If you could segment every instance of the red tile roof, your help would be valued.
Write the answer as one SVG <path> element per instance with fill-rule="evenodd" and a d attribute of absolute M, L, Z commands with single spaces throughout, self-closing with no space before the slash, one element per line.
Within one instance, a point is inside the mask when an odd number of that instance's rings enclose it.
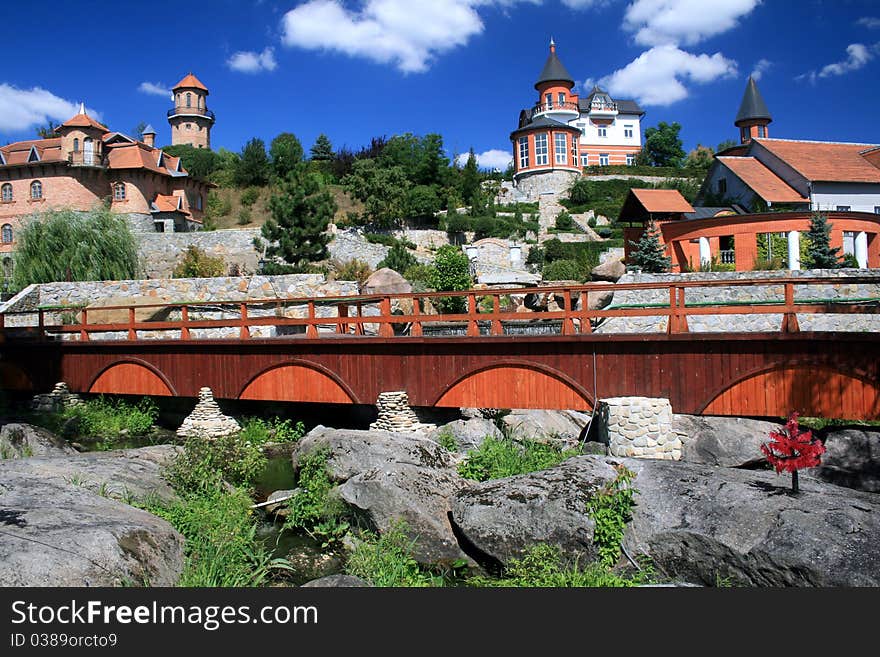
<path fill-rule="evenodd" d="M 109 158 L 109 169 L 131 169 L 144 168 L 159 174 L 168 175 L 179 170 L 185 174 L 185 169 L 179 167 L 179 159 L 166 154 L 159 149 L 150 147 L 140 142 L 133 143 L 121 143 L 108 146 Z M 159 165 L 160 155 L 162 160 L 161 166 Z"/>
<path fill-rule="evenodd" d="M 769 203 L 805 203 L 809 201 L 777 175 L 754 157 L 738 157 L 723 156 L 715 158 L 732 172 L 760 197 Z"/>
<path fill-rule="evenodd" d="M 61 127 L 92 127 L 100 130 L 104 132 L 109 132 L 108 128 L 85 113 L 79 113 L 56 128 L 55 129 L 56 133 Z"/>
<path fill-rule="evenodd" d="M 44 139 L 28 140 L 9 144 L 0 148 L 2 152 L 7 165 L 16 165 L 27 164 L 31 151 L 31 147 L 35 148 L 39 157 L 41 162 L 55 162 L 64 160 L 61 153 L 61 138 Z"/>
<path fill-rule="evenodd" d="M 175 195 L 166 195 L 158 194 L 153 202 L 153 204 L 158 212 L 172 212 L 179 211 L 184 212 L 183 197 Z"/>
<path fill-rule="evenodd" d="M 855 182 L 880 183 L 880 167 L 876 166 L 861 154 L 865 151 L 875 148 L 877 144 L 858 144 L 827 142 L 800 141 L 758 138 L 753 140 L 784 161 L 809 181 L 830 182 Z"/>
<path fill-rule="evenodd" d="M 208 90 L 206 86 L 202 83 L 191 73 L 189 73 L 171 89 L 175 90 L 181 88 L 196 88 L 207 92 Z"/>
<path fill-rule="evenodd" d="M 683 213 L 694 212 L 694 208 L 686 200 L 678 190 L 646 189 L 631 189 L 631 193 L 635 196 L 647 212 L 652 213 Z"/>

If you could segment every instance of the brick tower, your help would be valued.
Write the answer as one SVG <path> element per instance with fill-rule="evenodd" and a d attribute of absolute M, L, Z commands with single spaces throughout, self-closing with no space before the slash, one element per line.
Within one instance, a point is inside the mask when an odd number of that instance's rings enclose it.
<path fill-rule="evenodd" d="M 173 93 L 174 108 L 168 111 L 168 120 L 171 126 L 172 138 L 172 145 L 183 144 L 189 144 L 198 148 L 210 148 L 210 132 L 215 120 L 214 113 L 207 109 L 206 100 L 210 91 L 190 72 L 172 89 Z"/>

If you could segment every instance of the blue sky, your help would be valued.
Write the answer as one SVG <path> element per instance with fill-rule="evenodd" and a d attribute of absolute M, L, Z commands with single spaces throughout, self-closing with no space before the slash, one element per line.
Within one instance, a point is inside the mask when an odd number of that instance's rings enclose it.
<path fill-rule="evenodd" d="M 213 0 L 206 2 L 37 1 L 3 3 L 4 65 L 0 71 L 0 143 L 27 138 L 48 119 L 66 120 L 82 101 L 112 129 L 128 133 L 142 120 L 158 129 L 157 144 L 170 143 L 165 91 L 191 70 L 211 89 L 208 105 L 217 115 L 211 145 L 237 151 L 254 135 L 268 142 L 281 131 L 294 132 L 308 149 L 322 131 L 336 146 L 359 147 L 378 135 L 440 133 L 449 152 L 461 153 L 473 146 L 485 165 L 499 165 L 510 149 L 508 135 L 516 126 L 519 110 L 536 102 L 534 86 L 553 36 L 561 59 L 581 88 L 598 80 L 619 98 L 637 98 L 647 111 L 642 127 L 678 120 L 686 149 L 737 137 L 732 123 L 749 73 L 757 71 L 761 90 L 773 115 L 772 137 L 879 143 L 878 113 L 880 95 L 880 0 L 501 0 Z"/>

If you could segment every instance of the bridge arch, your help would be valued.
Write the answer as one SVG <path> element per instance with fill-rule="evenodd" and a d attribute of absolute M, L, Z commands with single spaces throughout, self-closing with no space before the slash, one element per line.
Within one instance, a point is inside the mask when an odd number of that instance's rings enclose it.
<path fill-rule="evenodd" d="M 292 360 L 261 371 L 246 382 L 238 396 L 239 399 L 301 402 L 358 404 L 362 403 L 347 384 L 328 368 L 306 361 Z"/>
<path fill-rule="evenodd" d="M 460 376 L 445 386 L 432 405 L 442 407 L 529 408 L 552 409 L 581 409 L 593 407 L 592 396 L 572 378 L 552 368 L 522 360 L 511 360 L 493 363 Z"/>
<path fill-rule="evenodd" d="M 23 391 L 32 391 L 34 388 L 33 381 L 26 371 L 17 365 L 6 362 L 0 362 L 0 389 L 6 390 Z"/>
<path fill-rule="evenodd" d="M 779 365 L 750 372 L 720 390 L 714 392 L 698 413 L 706 415 L 743 415 L 787 417 L 791 411 L 797 411 L 801 415 L 812 417 L 834 417 L 857 420 L 880 420 L 880 385 L 863 374 L 854 372 L 847 373 L 823 364 L 802 363 L 795 365 Z"/>
<path fill-rule="evenodd" d="M 154 366 L 148 362 L 133 358 L 114 362 L 103 369 L 94 377 L 86 392 L 126 395 L 177 396 L 177 392 L 166 376 Z"/>

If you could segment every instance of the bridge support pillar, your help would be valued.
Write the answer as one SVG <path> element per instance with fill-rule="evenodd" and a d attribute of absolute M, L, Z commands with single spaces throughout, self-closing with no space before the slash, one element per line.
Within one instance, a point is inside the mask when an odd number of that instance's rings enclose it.
<path fill-rule="evenodd" d="M 673 415 L 671 405 L 668 399 L 639 397 L 618 397 L 600 400 L 597 409 L 599 439 L 608 445 L 609 452 L 612 456 L 674 460 L 681 460 L 682 441 L 672 428 Z"/>
<path fill-rule="evenodd" d="M 800 245 L 799 232 L 793 230 L 788 233 L 788 269 L 793 270 L 801 270 L 800 253 Z"/>
<path fill-rule="evenodd" d="M 403 391 L 381 392 L 377 398 L 378 419 L 370 425 L 370 430 L 376 430 L 407 433 L 427 431 L 436 428 L 433 424 L 422 423 L 409 403 L 407 392 Z"/>

